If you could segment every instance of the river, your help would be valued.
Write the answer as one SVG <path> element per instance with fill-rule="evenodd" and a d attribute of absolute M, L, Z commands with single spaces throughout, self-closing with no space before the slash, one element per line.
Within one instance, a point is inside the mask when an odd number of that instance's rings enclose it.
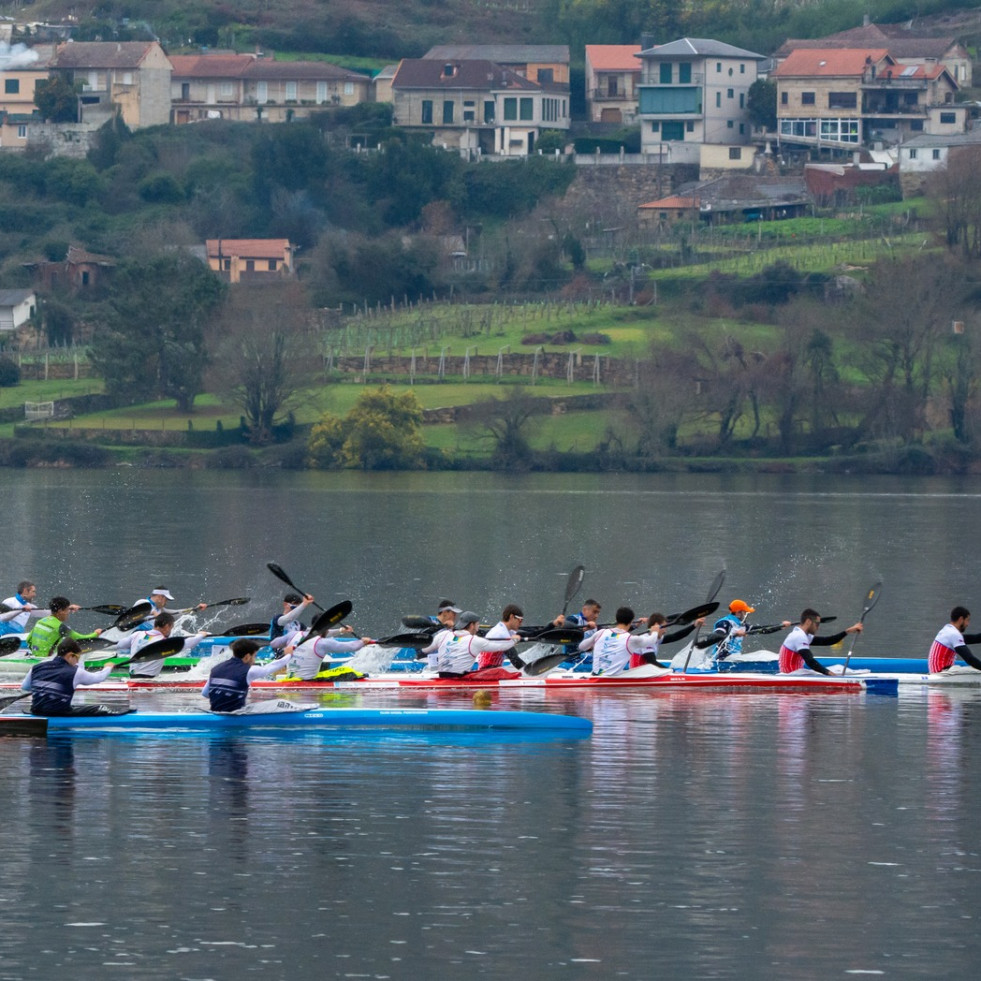
<path fill-rule="evenodd" d="M 397 978 L 823 978 L 864 973 L 892 978 L 973 978 L 977 958 L 979 766 L 970 739 L 981 721 L 978 692 L 906 691 L 899 697 L 700 694 L 503 695 L 496 705 L 589 715 L 596 725 L 589 740 L 443 735 L 0 740 L 0 810 L 8 846 L 0 900 L 0 978 Z M 491 619 L 512 599 L 535 621 L 559 612 L 568 571 L 581 561 L 587 571 L 581 598 L 669 612 L 698 603 L 722 567 L 728 576 L 720 599 L 743 598 L 767 621 L 796 616 L 805 604 L 846 621 L 857 619 L 867 587 L 881 578 L 884 589 L 856 652 L 922 656 L 953 603 L 977 604 L 968 535 L 981 516 L 981 497 L 968 481 L 827 477 L 391 475 L 117 471 L 0 471 L 4 495 L 6 596 L 21 577 L 37 580 L 42 598 L 61 591 L 83 605 L 132 602 L 162 582 L 182 605 L 248 595 L 253 604 L 215 615 L 214 625 L 269 617 L 284 589 L 264 567 L 274 560 L 324 605 L 350 597 L 357 630 L 393 633 L 403 613 L 426 613 L 445 595 Z M 320 695 L 327 704 L 464 705 L 465 695 Z M 142 705 L 162 705 L 162 696 L 133 696 Z M 78 614 L 78 625 L 99 625 L 97 614 Z M 199 696 L 186 694 L 168 702 L 192 707 Z"/>

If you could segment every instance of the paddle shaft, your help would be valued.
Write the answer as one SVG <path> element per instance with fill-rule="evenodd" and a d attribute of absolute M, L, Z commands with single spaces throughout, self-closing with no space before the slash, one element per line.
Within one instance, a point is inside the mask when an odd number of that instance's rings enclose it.
<path fill-rule="evenodd" d="M 873 585 L 866 595 L 866 600 L 860 618 L 859 623 L 864 625 L 864 619 L 878 601 L 881 590 L 881 581 Z M 860 632 L 856 631 L 846 656 L 842 671 L 842 677 L 847 671 L 849 663 Z M 822 623 L 827 621 L 822 620 Z"/>
<path fill-rule="evenodd" d="M 706 599 L 706 603 L 713 602 L 724 584 L 726 574 L 726 570 L 722 569 L 711 586 Z M 687 673 L 688 668 L 700 631 L 700 627 L 696 629 L 695 634 L 689 646 L 682 673 Z"/>

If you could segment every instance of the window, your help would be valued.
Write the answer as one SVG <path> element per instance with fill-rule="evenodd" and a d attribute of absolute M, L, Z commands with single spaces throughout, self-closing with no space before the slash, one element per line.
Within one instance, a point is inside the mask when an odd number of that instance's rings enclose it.
<path fill-rule="evenodd" d="M 504 100 L 504 121 L 517 121 L 517 98 L 513 97 L 506 97 Z"/>
<path fill-rule="evenodd" d="M 484 119 L 485 123 L 493 123 L 495 120 L 495 102 L 491 100 L 484 101 Z"/>
<path fill-rule="evenodd" d="M 268 101 L 268 83 L 265 81 L 258 81 L 256 87 L 256 99 L 258 103 L 263 104 Z"/>
<path fill-rule="evenodd" d="M 940 149 L 932 149 L 932 160 L 941 160 L 941 153 Z"/>
<path fill-rule="evenodd" d="M 745 108 L 745 93 L 740 92 L 739 97 L 739 105 L 740 109 Z"/>
<path fill-rule="evenodd" d="M 255 272 L 255 260 L 251 259 L 246 259 L 246 272 Z"/>
<path fill-rule="evenodd" d="M 717 90 L 716 95 L 716 107 L 721 107 L 721 92 Z"/>
<path fill-rule="evenodd" d="M 271 258 L 268 262 L 268 271 L 277 271 L 277 260 Z"/>
<path fill-rule="evenodd" d="M 741 147 L 730 147 L 728 152 L 730 160 L 741 160 Z"/>
<path fill-rule="evenodd" d="M 353 82 L 345 82 L 344 84 L 343 91 L 344 95 L 351 96 L 355 94 L 355 87 Z"/>
<path fill-rule="evenodd" d="M 694 133 L 694 121 L 686 121 L 686 131 L 690 133 Z"/>
<path fill-rule="evenodd" d="M 658 133 L 660 130 L 660 123 L 657 121 L 653 121 L 651 124 L 651 133 Z"/>
<path fill-rule="evenodd" d="M 734 98 L 734 91 L 732 88 L 728 88 L 727 91 L 727 98 L 730 99 Z"/>
<path fill-rule="evenodd" d="M 4 92 L 9 95 L 14 94 L 19 94 L 19 79 L 4 79 Z"/>
<path fill-rule="evenodd" d="M 17 128 L 17 135 L 19 139 L 27 139 L 27 124 L 19 124 Z"/>
<path fill-rule="evenodd" d="M 433 104 L 432 100 L 423 100 L 421 108 L 421 120 L 422 124 L 432 124 L 433 120 Z"/>
<path fill-rule="evenodd" d="M 448 100 L 443 102 L 442 117 L 442 123 L 445 125 L 453 124 L 454 120 L 454 105 L 453 101 Z"/>
<path fill-rule="evenodd" d="M 286 101 L 297 101 L 298 82 L 294 81 L 289 81 L 285 83 L 285 97 Z"/>
<path fill-rule="evenodd" d="M 327 81 L 318 81 L 316 84 L 316 104 L 322 104 L 327 101 Z"/>
<path fill-rule="evenodd" d="M 219 95 L 223 98 L 230 98 L 234 96 L 234 85 L 232 82 L 224 81 L 219 84 Z"/>
<path fill-rule="evenodd" d="M 722 68 L 721 62 L 717 62 L 716 65 L 716 72 L 721 74 Z"/>
<path fill-rule="evenodd" d="M 745 65 L 746 64 L 742 63 L 739 66 L 739 70 L 740 74 L 745 74 Z"/>
<path fill-rule="evenodd" d="M 910 124 L 911 131 L 922 132 L 924 127 L 923 126 L 923 120 L 913 120 Z"/>
<path fill-rule="evenodd" d="M 690 84 L 692 79 L 691 63 L 679 63 L 679 83 Z"/>
<path fill-rule="evenodd" d="M 133 76 L 132 72 L 122 72 L 120 79 L 120 83 L 124 85 L 133 85 Z"/>
<path fill-rule="evenodd" d="M 781 92 L 781 96 L 780 100 L 782 105 L 788 105 L 788 93 L 785 91 Z"/>
<path fill-rule="evenodd" d="M 917 158 L 917 149 L 914 148 L 909 150 L 909 157 L 912 161 L 913 160 Z"/>
<path fill-rule="evenodd" d="M 464 101 L 463 108 L 463 122 L 474 122 L 476 114 L 475 111 L 475 103 L 472 101 Z"/>
<path fill-rule="evenodd" d="M 609 76 L 607 80 L 607 95 L 610 97 L 616 97 L 618 94 L 618 76 Z"/>
<path fill-rule="evenodd" d="M 231 271 L 231 258 L 223 258 L 223 267 L 225 271 Z"/>
<path fill-rule="evenodd" d="M 739 133 L 742 135 L 746 134 L 745 133 L 745 124 L 740 122 L 739 127 Z"/>
<path fill-rule="evenodd" d="M 554 82 L 554 69 L 550 68 L 539 68 L 537 71 L 537 81 L 541 84 L 550 84 Z"/>
<path fill-rule="evenodd" d="M 532 98 L 524 97 L 520 99 L 520 119 L 523 121 L 532 121 L 534 118 L 534 102 Z"/>
<path fill-rule="evenodd" d="M 940 112 L 940 124 L 952 124 L 956 123 L 956 114 L 952 112 Z"/>
<path fill-rule="evenodd" d="M 853 92 L 829 92 L 828 97 L 828 108 L 833 109 L 853 109 L 857 108 L 857 93 Z"/>
<path fill-rule="evenodd" d="M 734 127 L 734 121 L 730 119 L 731 120 L 727 120 L 727 128 L 729 129 L 733 129 Z"/>
<path fill-rule="evenodd" d="M 659 70 L 659 79 L 661 84 L 670 84 L 672 81 L 672 64 L 668 62 L 660 63 Z"/>
<path fill-rule="evenodd" d="M 801 105 L 815 105 L 815 94 L 812 90 L 811 92 L 801 92 Z"/>

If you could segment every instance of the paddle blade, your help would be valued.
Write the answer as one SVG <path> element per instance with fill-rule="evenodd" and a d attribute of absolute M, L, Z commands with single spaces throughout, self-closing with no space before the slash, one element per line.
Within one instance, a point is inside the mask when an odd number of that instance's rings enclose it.
<path fill-rule="evenodd" d="M 316 618 L 312 627 L 312 632 L 318 633 L 322 633 L 341 622 L 350 615 L 353 609 L 353 603 L 349 600 L 345 600 L 327 609 Z"/>
<path fill-rule="evenodd" d="M 711 601 L 697 606 L 678 614 L 674 615 L 668 619 L 665 625 L 670 626 L 677 625 L 686 626 L 692 623 L 696 620 L 708 616 L 719 608 L 720 604 L 716 601 Z"/>
<path fill-rule="evenodd" d="M 254 622 L 250 623 L 239 624 L 229 628 L 216 635 L 225 637 L 230 636 L 256 636 L 267 634 L 270 629 L 270 624 L 266 622 Z"/>
<path fill-rule="evenodd" d="M 81 609 L 117 617 L 128 608 L 121 605 L 115 604 L 104 604 Z"/>
<path fill-rule="evenodd" d="M 10 694 L 0 695 L 0 712 L 8 706 L 22 699 L 29 697 L 33 692 L 21 692 L 17 694 Z"/>
<path fill-rule="evenodd" d="M 185 643 L 185 637 L 172 637 L 162 639 L 149 644 L 142 648 L 128 660 L 130 664 L 135 664 L 158 660 L 178 654 L 183 650 Z"/>
<path fill-rule="evenodd" d="M 881 594 L 882 581 L 878 581 L 870 588 L 866 596 L 865 602 L 860 620 L 863 621 L 868 613 L 872 610 L 877 603 Z M 827 622 L 823 618 L 822 623 Z"/>
<path fill-rule="evenodd" d="M 224 606 L 238 606 L 247 604 L 251 601 L 249 597 L 240 597 L 208 604 L 206 608 L 210 608 Z"/>
<path fill-rule="evenodd" d="M 407 648 L 411 648 L 417 651 L 430 645 L 432 641 L 431 637 L 414 633 L 402 633 L 378 640 L 375 643 L 380 646 L 386 647 Z"/>
<path fill-rule="evenodd" d="M 583 630 L 575 628 L 566 628 L 553 628 L 544 630 L 531 639 L 535 641 L 549 644 L 572 645 L 577 645 L 583 640 Z"/>
<path fill-rule="evenodd" d="M 567 654 L 560 652 L 555 654 L 547 655 L 532 662 L 526 665 L 523 672 L 528 676 L 535 677 L 543 675 L 552 670 L 568 658 Z"/>
<path fill-rule="evenodd" d="M 267 569 L 275 576 L 288 586 L 297 591 L 298 592 L 302 592 L 295 585 L 291 579 L 281 567 L 275 563 L 269 562 L 267 565 Z"/>
<path fill-rule="evenodd" d="M 104 650 L 109 648 L 115 646 L 115 642 L 111 640 L 99 637 L 83 639 L 78 641 L 79 646 L 83 654 Z"/>
<path fill-rule="evenodd" d="M 0 656 L 8 655 L 17 651 L 21 648 L 21 638 L 13 636 L 0 638 Z"/>
<path fill-rule="evenodd" d="M 578 592 L 582 585 L 585 574 L 584 566 L 578 565 L 570 572 L 566 587 L 564 598 L 564 605 L 562 614 L 565 614 L 572 599 Z"/>
<path fill-rule="evenodd" d="M 153 605 L 148 601 L 143 601 L 126 610 L 118 616 L 112 626 L 120 630 L 124 631 L 132 629 L 147 620 L 153 609 Z"/>
<path fill-rule="evenodd" d="M 418 630 L 429 630 L 434 631 L 442 626 L 438 622 L 434 622 L 431 618 L 423 616 L 405 616 L 401 618 L 401 623 L 409 629 Z"/>
<path fill-rule="evenodd" d="M 724 584 L 726 576 L 726 570 L 722 569 L 711 585 L 706 598 L 706 603 L 713 602 Z"/>

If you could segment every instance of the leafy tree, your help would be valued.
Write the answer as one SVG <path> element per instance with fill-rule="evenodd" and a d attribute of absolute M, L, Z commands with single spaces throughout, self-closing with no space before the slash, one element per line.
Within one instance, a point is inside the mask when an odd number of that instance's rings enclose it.
<path fill-rule="evenodd" d="M 775 83 L 768 80 L 759 79 L 750 86 L 747 95 L 747 113 L 751 122 L 756 126 L 768 130 L 775 130 L 777 125 L 777 87 Z"/>
<path fill-rule="evenodd" d="M 335 416 L 325 416 L 312 430 L 308 448 L 311 464 L 319 467 L 342 466 L 371 470 L 416 469 L 422 466 L 424 444 L 421 435 L 422 410 L 413 392 L 395 395 L 386 387 L 370 392 L 365 392 L 342 421 Z"/>
<path fill-rule="evenodd" d="M 208 361 L 207 332 L 224 298 L 225 286 L 201 261 L 186 252 L 176 250 L 123 261 L 115 271 L 106 317 L 93 338 L 91 357 L 98 373 L 104 378 L 107 392 L 122 401 L 141 401 L 174 397 L 181 412 L 192 412 L 195 396 L 202 390 L 203 372 Z"/>
<path fill-rule="evenodd" d="M 58 74 L 53 77 L 38 81 L 35 87 L 34 102 L 43 118 L 48 122 L 59 123 L 73 123 L 78 121 L 78 93 L 63 75 Z"/>

